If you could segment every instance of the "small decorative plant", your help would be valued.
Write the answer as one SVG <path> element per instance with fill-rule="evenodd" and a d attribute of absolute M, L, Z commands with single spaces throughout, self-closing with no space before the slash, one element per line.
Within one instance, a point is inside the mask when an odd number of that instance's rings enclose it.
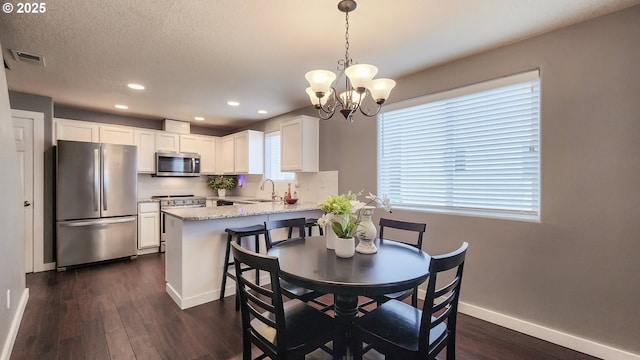
<path fill-rule="evenodd" d="M 216 175 L 218 176 L 213 176 L 208 178 L 208 184 L 212 189 L 217 190 L 221 189 L 224 190 L 231 190 L 235 188 L 237 184 L 237 180 L 236 177 L 232 176 Z"/>
<path fill-rule="evenodd" d="M 318 219 L 318 223 L 321 227 L 331 222 L 332 231 L 340 238 L 350 238 L 354 236 L 361 221 L 361 209 L 373 203 L 381 203 L 387 212 L 391 212 L 391 207 L 389 198 L 385 195 L 382 199 L 377 196 L 370 193 L 365 198 L 369 200 L 367 203 L 357 200 L 357 198 L 362 192 L 355 194 L 350 191 L 347 194 L 335 195 L 330 196 L 318 205 L 321 210 L 325 211 L 325 215 Z M 328 215 L 334 215 L 332 220 Z"/>

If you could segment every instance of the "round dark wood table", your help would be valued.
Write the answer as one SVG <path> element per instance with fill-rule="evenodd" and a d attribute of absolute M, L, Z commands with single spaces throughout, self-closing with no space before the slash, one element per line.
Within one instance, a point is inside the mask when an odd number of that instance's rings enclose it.
<path fill-rule="evenodd" d="M 351 258 L 338 258 L 334 251 L 326 248 L 325 238 L 321 236 L 312 236 L 302 240 L 291 241 L 269 249 L 267 254 L 279 258 L 282 278 L 294 284 L 318 291 L 334 294 L 336 322 L 344 329 L 344 337 L 337 339 L 334 347 L 342 354 L 347 354 L 347 346 L 349 342 L 350 324 L 358 313 L 358 296 L 373 296 L 411 289 L 424 282 L 429 275 L 430 256 L 422 251 L 406 244 L 389 240 L 375 240 L 378 252 L 374 254 L 363 254 L 357 253 Z"/>

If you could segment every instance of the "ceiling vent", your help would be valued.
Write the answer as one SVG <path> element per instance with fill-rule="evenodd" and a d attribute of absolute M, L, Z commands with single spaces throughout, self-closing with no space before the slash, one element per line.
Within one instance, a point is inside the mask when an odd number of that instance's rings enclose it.
<path fill-rule="evenodd" d="M 12 49 L 11 51 L 16 61 L 18 61 L 40 66 L 44 67 L 45 65 L 44 57 L 40 55 L 27 53 L 25 52 Z"/>

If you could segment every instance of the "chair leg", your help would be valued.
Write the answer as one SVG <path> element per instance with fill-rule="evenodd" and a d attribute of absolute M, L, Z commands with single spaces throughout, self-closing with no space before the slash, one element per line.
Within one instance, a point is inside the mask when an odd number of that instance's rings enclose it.
<path fill-rule="evenodd" d="M 259 235 L 255 235 L 255 252 L 258 253 L 260 252 L 259 245 Z M 260 278 L 259 271 L 257 268 L 255 271 L 255 277 L 256 285 L 260 286 Z"/>
<path fill-rule="evenodd" d="M 414 288 L 411 297 L 411 302 L 413 307 L 417 308 L 418 306 L 418 288 Z"/>
<path fill-rule="evenodd" d="M 224 268 L 222 273 L 222 277 L 220 295 L 220 299 L 224 298 L 225 292 L 226 283 L 228 271 L 230 252 L 231 242 L 233 237 L 229 234 L 227 238 L 227 242 L 224 263 Z"/>

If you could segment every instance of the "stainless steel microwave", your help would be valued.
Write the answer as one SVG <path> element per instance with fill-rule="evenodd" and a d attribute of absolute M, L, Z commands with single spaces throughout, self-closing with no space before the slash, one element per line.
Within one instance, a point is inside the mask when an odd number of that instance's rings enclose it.
<path fill-rule="evenodd" d="M 156 176 L 165 176 L 170 177 L 183 176 L 181 177 L 190 176 L 200 176 L 200 155 L 195 153 L 158 152 L 156 152 Z"/>

